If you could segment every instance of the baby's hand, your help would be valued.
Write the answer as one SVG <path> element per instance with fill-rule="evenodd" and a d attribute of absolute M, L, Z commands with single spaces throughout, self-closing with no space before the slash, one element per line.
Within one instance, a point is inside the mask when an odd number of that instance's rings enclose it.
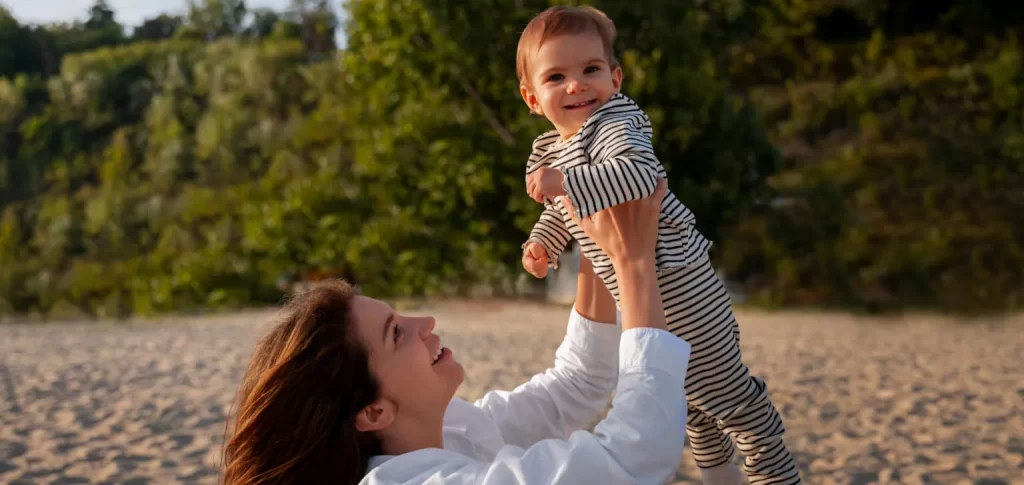
<path fill-rule="evenodd" d="M 542 167 L 529 175 L 526 180 L 527 186 L 527 191 L 531 198 L 539 203 L 543 203 L 547 200 L 553 200 L 555 197 L 567 195 L 563 187 L 564 176 L 560 170 L 547 167 Z"/>
<path fill-rule="evenodd" d="M 536 242 L 531 242 L 526 245 L 523 253 L 522 262 L 524 269 L 532 275 L 539 279 L 544 278 L 548 271 L 548 260 L 547 253 L 543 246 Z"/>

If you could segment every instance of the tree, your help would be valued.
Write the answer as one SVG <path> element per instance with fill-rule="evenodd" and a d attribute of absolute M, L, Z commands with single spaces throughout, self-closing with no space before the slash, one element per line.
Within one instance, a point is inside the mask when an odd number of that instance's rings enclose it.
<path fill-rule="evenodd" d="M 105 0 L 97 0 L 89 11 L 89 17 L 85 24 L 86 29 L 105 29 L 116 26 L 120 27 L 116 21 L 114 12 L 109 6 Z"/>
<path fill-rule="evenodd" d="M 237 35 L 243 32 L 248 12 L 244 0 L 189 0 L 187 17 L 189 26 L 197 31 L 200 36 L 207 41 L 211 41 L 221 37 Z"/>
<path fill-rule="evenodd" d="M 334 13 L 326 0 L 292 0 L 291 8 L 295 23 L 300 26 L 300 35 L 307 48 L 314 56 L 321 57 L 335 49 L 335 33 L 338 21 Z"/>
<path fill-rule="evenodd" d="M 245 32 L 248 36 L 262 39 L 268 37 L 273 33 L 275 26 L 281 19 L 281 15 L 274 11 L 269 9 L 254 9 L 251 13 L 251 20 Z"/>
<path fill-rule="evenodd" d="M 20 24 L 11 14 L 11 13 L 0 5 L 0 77 L 12 77 L 20 73 L 44 73 L 46 65 L 43 56 L 40 50 L 40 43 L 34 32 L 29 28 Z"/>
<path fill-rule="evenodd" d="M 513 62 L 519 33 L 530 18 L 558 0 L 410 0 L 345 2 L 345 51 L 329 44 L 337 21 L 325 2 L 296 2 L 290 12 L 248 11 L 240 0 L 196 1 L 186 22 L 165 15 L 146 20 L 127 42 L 104 8 L 97 8 L 94 23 L 26 26 L 0 11 L 0 311 L 107 316 L 279 302 L 282 277 L 353 276 L 367 292 L 380 295 L 430 295 L 520 276 L 520 246 L 540 210 L 522 185 L 531 140 L 551 126 L 528 112 L 519 97 Z M 1024 197 L 1024 95 L 1019 8 L 980 2 L 998 16 L 965 1 L 927 3 L 916 18 L 892 0 L 809 2 L 782 0 L 619 1 L 593 1 L 616 21 L 620 34 L 616 47 L 625 72 L 624 90 L 653 118 L 655 150 L 669 171 L 671 189 L 697 214 L 698 228 L 716 242 L 712 261 L 763 303 L 870 308 L 1014 309 L 1024 304 Z"/>
<path fill-rule="evenodd" d="M 760 35 L 733 47 L 729 69 L 739 85 L 749 87 L 763 110 L 766 127 L 787 155 L 780 174 L 770 180 L 778 204 L 740 222 L 722 260 L 728 272 L 748 284 L 748 289 L 762 301 L 778 304 L 840 305 L 879 310 L 924 307 L 961 311 L 1013 309 L 1024 304 L 1024 252 L 1024 219 L 1017 216 L 1024 207 L 1018 187 L 1024 186 L 1024 139 L 1021 135 L 1024 80 L 1019 26 L 1024 19 L 1020 6 L 995 2 L 778 2 L 763 12 L 764 24 Z"/>
<path fill-rule="evenodd" d="M 549 127 L 544 121 L 530 116 L 519 98 L 514 63 L 518 33 L 530 18 L 555 2 L 537 1 L 458 2 L 439 0 L 406 0 L 399 5 L 354 0 L 346 3 L 348 44 L 344 62 L 361 101 L 347 106 L 356 129 L 353 142 L 357 169 L 372 176 L 380 188 L 377 218 L 382 221 L 396 211 L 410 221 L 404 231 L 381 231 L 374 223 L 365 224 L 362 239 L 382 242 L 364 250 L 370 253 L 380 247 L 412 255 L 404 265 L 417 281 L 444 280 L 467 273 L 471 266 L 494 274 L 492 261 L 517 262 L 520 246 L 541 208 L 526 197 L 522 179 L 531 140 Z M 696 2 L 601 3 L 596 4 L 615 18 L 627 44 L 620 50 L 627 77 L 623 88 L 649 112 L 655 122 L 655 149 L 669 170 L 671 187 L 697 212 L 701 230 L 718 240 L 720 228 L 739 219 L 764 188 L 763 180 L 775 170 L 776 152 L 764 135 L 755 111 L 741 99 L 728 98 L 726 81 L 712 72 L 716 54 L 705 40 L 705 33 L 722 27 L 702 25 L 703 12 Z"/>
<path fill-rule="evenodd" d="M 132 36 L 133 40 L 156 40 L 172 38 L 183 23 L 183 19 L 179 17 L 162 14 L 161 15 L 151 18 L 145 20 L 141 25 L 134 28 Z"/>

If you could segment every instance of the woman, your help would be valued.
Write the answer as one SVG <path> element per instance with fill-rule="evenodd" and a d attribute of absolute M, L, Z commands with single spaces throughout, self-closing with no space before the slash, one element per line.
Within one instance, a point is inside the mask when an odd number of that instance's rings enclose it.
<path fill-rule="evenodd" d="M 614 262 L 621 290 L 621 333 L 617 326 L 614 302 L 583 258 L 578 293 L 565 338 L 557 352 L 555 366 L 512 391 L 493 391 L 474 404 L 453 398 L 465 375 L 461 366 L 433 333 L 433 318 L 401 316 L 381 301 L 354 295 L 350 287 L 337 281 L 316 286 L 287 305 L 280 323 L 259 342 L 239 392 L 237 416 L 225 448 L 225 484 L 441 484 L 662 483 L 674 473 L 682 453 L 686 414 L 683 388 L 690 346 L 666 331 L 654 267 L 658 212 L 665 188 L 663 181 L 653 197 L 604 210 L 579 224 Z M 613 407 L 592 433 L 581 430 L 597 416 L 615 388 Z"/>

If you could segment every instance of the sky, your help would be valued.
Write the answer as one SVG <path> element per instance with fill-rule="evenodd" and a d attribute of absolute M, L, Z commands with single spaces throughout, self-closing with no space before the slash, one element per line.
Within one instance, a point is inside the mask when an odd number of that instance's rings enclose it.
<path fill-rule="evenodd" d="M 4 5 L 21 23 L 46 23 L 87 19 L 89 8 L 94 4 L 94 0 L 0 0 L 0 4 Z M 163 13 L 184 14 L 187 7 L 187 0 L 107 0 L 108 4 L 115 13 L 115 19 L 120 23 L 130 28 L 141 24 L 143 20 Z M 246 0 L 245 4 L 249 9 L 268 8 L 279 11 L 288 8 L 291 0 Z M 340 42 L 341 28 L 337 30 Z M 333 6 L 341 2 L 331 2 Z"/>
<path fill-rule="evenodd" d="M 0 0 L 0 4 L 5 5 L 21 23 L 45 23 L 61 21 L 86 20 L 89 8 L 94 4 L 94 0 Z M 184 14 L 186 7 L 186 0 L 107 0 L 108 5 L 114 10 L 116 20 L 123 25 L 131 27 L 141 24 L 144 19 L 164 13 Z M 282 10 L 288 7 L 290 0 L 246 0 L 246 6 L 251 9 L 262 7 Z"/>

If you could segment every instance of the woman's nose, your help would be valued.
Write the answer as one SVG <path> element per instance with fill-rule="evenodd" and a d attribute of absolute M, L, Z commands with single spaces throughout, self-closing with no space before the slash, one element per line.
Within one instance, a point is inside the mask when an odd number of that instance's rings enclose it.
<path fill-rule="evenodd" d="M 435 326 L 435 319 L 432 317 L 419 317 L 416 322 L 419 328 L 419 333 L 422 338 L 425 338 L 430 335 Z"/>

